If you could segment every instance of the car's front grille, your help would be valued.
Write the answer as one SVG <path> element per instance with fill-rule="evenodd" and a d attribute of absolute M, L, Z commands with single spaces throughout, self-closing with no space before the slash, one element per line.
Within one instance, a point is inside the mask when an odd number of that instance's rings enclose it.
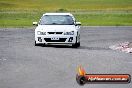
<path fill-rule="evenodd" d="M 62 34 L 64 32 L 48 32 L 48 34 Z"/>
<path fill-rule="evenodd" d="M 56 32 L 56 34 L 62 34 L 64 32 Z"/>
<path fill-rule="evenodd" d="M 55 34 L 55 32 L 48 32 L 48 34 Z"/>
<path fill-rule="evenodd" d="M 51 38 L 45 38 L 43 39 L 47 42 L 65 42 L 66 40 L 66 38 L 59 38 L 59 40 L 51 40 Z"/>

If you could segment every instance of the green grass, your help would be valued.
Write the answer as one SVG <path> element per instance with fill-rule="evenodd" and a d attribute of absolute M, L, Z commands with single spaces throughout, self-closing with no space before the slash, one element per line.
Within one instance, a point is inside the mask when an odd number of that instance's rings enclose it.
<path fill-rule="evenodd" d="M 89 26 L 132 26 L 132 0 L 54 0 L 56 1 L 52 0 L 0 0 L 0 27 L 31 27 L 33 21 L 39 21 L 39 19 L 42 15 L 43 13 L 48 12 L 60 12 L 58 11 L 66 12 L 70 12 L 74 14 L 77 19 L 77 20 L 82 22 L 82 25 Z"/>
<path fill-rule="evenodd" d="M 56 1 L 52 0 L 0 0 L 0 7 L 1 9 L 12 10 L 29 10 L 29 11 L 33 10 L 50 11 L 54 11 L 60 8 L 67 9 L 65 10 L 72 11 L 79 11 L 96 10 L 132 10 L 132 0 L 54 0 Z"/>
<path fill-rule="evenodd" d="M 43 14 L 39 15 L 41 14 L 26 13 L 0 13 L 0 17 L 1 19 L 0 20 L 1 24 L 0 22 L 0 27 L 21 27 L 32 26 L 32 22 L 34 21 L 38 21 L 39 17 Z"/>
<path fill-rule="evenodd" d="M 94 26 L 105 26 L 103 25 L 108 26 L 131 26 L 132 24 L 132 14 L 109 14 L 111 13 L 107 14 L 102 14 L 104 13 L 100 14 L 90 14 L 84 15 L 86 14 L 76 15 L 76 17 L 77 19 L 82 22 L 83 25 Z"/>

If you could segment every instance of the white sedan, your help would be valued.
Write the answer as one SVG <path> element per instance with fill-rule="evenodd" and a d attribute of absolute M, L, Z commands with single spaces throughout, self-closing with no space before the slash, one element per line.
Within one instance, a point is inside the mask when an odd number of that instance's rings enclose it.
<path fill-rule="evenodd" d="M 81 23 L 80 22 L 76 22 L 76 21 L 73 15 L 69 13 L 45 13 L 41 18 L 39 22 L 40 23 L 34 22 L 33 21 L 33 25 L 36 25 L 37 26 L 35 30 L 35 46 L 39 44 L 44 44 L 42 45 L 49 44 L 67 44 L 67 45 L 71 44 L 73 46 L 71 47 L 76 47 L 76 48 L 80 46 L 80 27 Z"/>

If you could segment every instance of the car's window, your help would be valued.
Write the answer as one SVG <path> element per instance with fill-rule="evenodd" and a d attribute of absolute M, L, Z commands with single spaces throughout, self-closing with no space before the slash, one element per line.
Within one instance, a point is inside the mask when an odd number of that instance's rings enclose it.
<path fill-rule="evenodd" d="M 74 21 L 72 17 L 68 15 L 45 15 L 44 17 L 43 15 L 40 21 L 40 25 L 73 25 L 74 23 Z"/>

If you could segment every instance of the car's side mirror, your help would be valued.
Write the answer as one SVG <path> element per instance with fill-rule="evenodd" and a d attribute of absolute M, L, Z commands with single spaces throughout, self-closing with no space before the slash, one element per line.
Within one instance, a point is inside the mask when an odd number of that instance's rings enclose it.
<path fill-rule="evenodd" d="M 76 22 L 75 24 L 76 26 L 80 26 L 81 24 L 81 22 Z"/>
<path fill-rule="evenodd" d="M 33 22 L 33 25 L 38 26 L 38 22 Z"/>

